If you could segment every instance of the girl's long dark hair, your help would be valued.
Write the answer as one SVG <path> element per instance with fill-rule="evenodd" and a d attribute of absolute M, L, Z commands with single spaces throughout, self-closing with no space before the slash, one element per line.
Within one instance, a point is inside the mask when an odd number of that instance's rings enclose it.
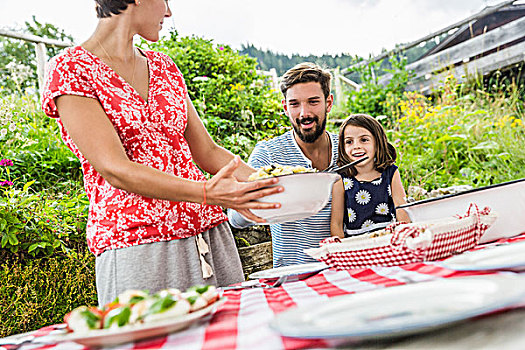
<path fill-rule="evenodd" d="M 344 135 L 344 131 L 348 125 L 367 129 L 375 139 L 375 147 L 374 164 L 375 170 L 382 172 L 389 166 L 395 163 L 397 156 L 396 148 L 388 142 L 385 131 L 380 123 L 374 118 L 366 114 L 352 114 L 343 123 L 340 128 L 339 136 L 338 155 L 337 165 L 342 166 L 351 162 L 351 161 L 345 152 Z M 346 171 L 345 176 L 356 176 L 357 174 L 355 167 L 352 167 Z"/>

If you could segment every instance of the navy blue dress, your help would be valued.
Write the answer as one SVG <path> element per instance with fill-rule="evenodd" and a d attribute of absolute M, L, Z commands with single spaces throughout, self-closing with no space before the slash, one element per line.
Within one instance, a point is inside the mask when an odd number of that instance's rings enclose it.
<path fill-rule="evenodd" d="M 343 176 L 343 183 L 345 191 L 345 211 L 344 219 L 345 237 L 357 235 L 377 230 L 385 227 L 396 220 L 395 207 L 392 196 L 391 187 L 392 179 L 395 172 L 398 169 L 396 165 L 391 165 L 382 172 L 380 177 L 372 181 L 359 181 L 354 177 L 349 177 Z"/>

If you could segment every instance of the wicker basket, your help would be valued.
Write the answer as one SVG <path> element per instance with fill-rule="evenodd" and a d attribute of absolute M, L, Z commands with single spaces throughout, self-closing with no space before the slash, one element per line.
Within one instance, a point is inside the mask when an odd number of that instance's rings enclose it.
<path fill-rule="evenodd" d="M 438 220 L 415 223 L 393 223 L 384 230 L 345 239 L 333 237 L 321 241 L 320 248 L 308 249 L 304 251 L 317 260 L 321 261 L 332 267 L 339 269 L 348 269 L 365 268 L 375 266 L 395 266 L 424 261 L 430 261 L 447 257 L 464 251 L 476 246 L 482 235 L 495 220 L 497 216 L 487 207 L 480 211 L 476 204 L 471 203 L 465 216 L 459 216 Z"/>

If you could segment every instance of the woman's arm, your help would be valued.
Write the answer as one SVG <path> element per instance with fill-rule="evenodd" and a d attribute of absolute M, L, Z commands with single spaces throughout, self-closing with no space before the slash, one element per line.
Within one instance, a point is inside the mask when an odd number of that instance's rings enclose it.
<path fill-rule="evenodd" d="M 391 185 L 392 195 L 393 200 L 396 207 L 406 203 L 406 195 L 401 179 L 400 174 L 397 168 L 393 176 Z M 409 222 L 411 221 L 407 213 L 402 209 L 396 209 L 396 220 L 403 222 Z"/>
<path fill-rule="evenodd" d="M 56 99 L 58 111 L 65 128 L 79 150 L 94 168 L 114 187 L 151 198 L 202 203 L 204 199 L 204 186 L 206 191 L 206 200 L 208 204 L 214 204 L 236 209 L 267 209 L 279 207 L 274 203 L 260 203 L 253 200 L 282 190 L 282 187 L 262 188 L 276 183 L 277 179 L 272 179 L 246 183 L 238 183 L 234 175 L 240 166 L 240 159 L 233 157 L 221 171 L 203 186 L 202 182 L 193 181 L 174 176 L 145 165 L 130 161 L 113 126 L 98 101 L 90 98 L 68 95 L 63 95 Z"/>
<path fill-rule="evenodd" d="M 189 145 L 194 160 L 199 167 L 210 174 L 215 174 L 228 164 L 235 157 L 232 153 L 215 143 L 204 126 L 190 98 L 187 95 L 186 99 L 188 114 L 188 123 L 184 135 Z M 235 163 L 239 166 L 232 172 L 233 180 L 242 181 L 247 181 L 248 178 L 255 170 L 240 159 Z M 236 208 L 232 206 L 227 206 L 236 210 L 246 218 L 257 223 L 262 223 L 266 221 L 252 213 L 249 209 L 258 209 L 254 207 L 250 208 Z M 221 192 L 220 184 L 216 184 L 214 176 L 209 182 L 210 186 L 219 186 L 216 191 Z M 227 193 L 234 189 L 228 189 Z M 261 196 L 255 198 L 263 197 Z"/>
<path fill-rule="evenodd" d="M 345 202 L 344 197 L 344 188 L 342 180 L 339 180 L 333 185 L 332 192 L 331 220 L 330 223 L 331 236 L 337 236 L 344 239 L 343 221 L 344 209 Z"/>

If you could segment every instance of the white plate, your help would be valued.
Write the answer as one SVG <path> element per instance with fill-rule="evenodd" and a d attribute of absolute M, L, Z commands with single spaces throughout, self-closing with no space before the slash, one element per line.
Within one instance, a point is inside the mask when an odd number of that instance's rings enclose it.
<path fill-rule="evenodd" d="M 334 297 L 325 302 L 297 307 L 276 315 L 270 326 L 283 336 L 303 338 L 344 338 L 357 341 L 408 335 L 436 328 L 513 305 L 522 301 L 525 296 L 525 277 L 512 273 L 507 274 L 474 276 L 445 279 L 386 288 L 365 292 Z"/>
<path fill-rule="evenodd" d="M 170 320 L 155 322 L 148 324 L 141 324 L 113 330 L 106 329 L 98 330 L 93 330 L 88 333 L 78 334 L 70 333 L 46 336 L 38 340 L 50 344 L 65 342 L 75 342 L 88 347 L 97 347 L 113 345 L 137 341 L 152 337 L 170 334 L 170 333 L 184 329 L 206 316 L 215 312 L 219 306 L 225 302 L 227 298 L 223 297 L 206 308 Z"/>
<path fill-rule="evenodd" d="M 285 281 L 289 282 L 304 279 L 313 275 L 323 270 L 328 268 L 328 266 L 321 262 L 315 262 L 317 263 L 312 263 L 293 265 L 275 268 L 256 272 L 249 275 L 249 279 L 263 279 L 276 280 L 281 277 L 287 277 Z"/>
<path fill-rule="evenodd" d="M 265 209 L 251 210 L 254 214 L 266 220 L 266 224 L 287 222 L 302 219 L 314 215 L 327 205 L 331 195 L 333 183 L 340 179 L 340 175 L 335 173 L 318 172 L 316 173 L 301 173 L 278 176 L 279 182 L 276 186 L 283 186 L 285 191 L 258 199 L 262 202 L 272 202 L 281 203 L 281 207 L 277 209 Z"/>
<path fill-rule="evenodd" d="M 525 269 L 525 242 L 519 242 L 510 244 L 484 248 L 484 249 L 467 252 L 447 259 L 442 261 L 442 265 L 449 269 L 458 270 L 469 270 L 473 271 L 478 270 L 488 270 L 507 269 L 520 270 Z"/>

